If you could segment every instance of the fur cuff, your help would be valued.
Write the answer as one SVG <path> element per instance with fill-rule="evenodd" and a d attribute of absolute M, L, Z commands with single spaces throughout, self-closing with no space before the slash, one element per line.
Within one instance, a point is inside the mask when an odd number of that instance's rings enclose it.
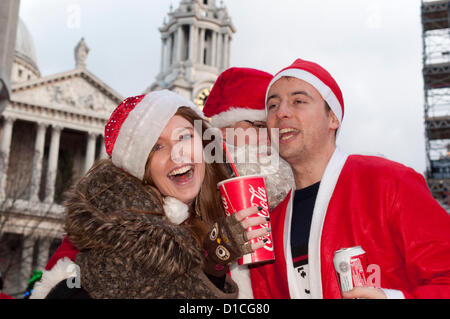
<path fill-rule="evenodd" d="M 164 198 L 164 206 L 163 204 L 164 211 L 168 219 L 173 223 L 177 225 L 178 225 L 185 221 L 189 216 L 189 207 L 185 204 L 177 199 L 176 198 L 168 196 Z"/>
<path fill-rule="evenodd" d="M 78 266 L 74 262 L 68 258 L 61 258 L 51 270 L 44 271 L 42 277 L 40 281 L 36 282 L 32 293 L 29 299 L 45 299 L 52 289 L 61 281 L 72 277 L 77 276 L 76 270 Z"/>

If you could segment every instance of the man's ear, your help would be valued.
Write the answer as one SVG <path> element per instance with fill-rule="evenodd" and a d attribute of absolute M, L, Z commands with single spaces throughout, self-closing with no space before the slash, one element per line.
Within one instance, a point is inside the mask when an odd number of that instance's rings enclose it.
<path fill-rule="evenodd" d="M 333 111 L 331 110 L 330 109 L 329 116 L 329 128 L 332 129 L 336 130 L 340 127 L 340 123 L 337 117 Z"/>

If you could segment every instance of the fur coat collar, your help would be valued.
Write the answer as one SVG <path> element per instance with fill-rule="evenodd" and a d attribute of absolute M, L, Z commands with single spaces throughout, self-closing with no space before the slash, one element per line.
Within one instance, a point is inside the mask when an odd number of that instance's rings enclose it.
<path fill-rule="evenodd" d="M 162 203 L 150 187 L 144 185 L 137 179 L 114 166 L 110 161 L 106 160 L 96 166 L 67 193 L 65 229 L 71 242 L 80 250 L 75 262 L 80 268 L 82 286 L 93 298 L 234 298 L 237 294 L 237 286 L 227 277 L 224 292 L 216 288 L 202 272 L 203 255 L 188 229 L 181 225 L 176 225 L 169 221 L 163 212 Z"/>

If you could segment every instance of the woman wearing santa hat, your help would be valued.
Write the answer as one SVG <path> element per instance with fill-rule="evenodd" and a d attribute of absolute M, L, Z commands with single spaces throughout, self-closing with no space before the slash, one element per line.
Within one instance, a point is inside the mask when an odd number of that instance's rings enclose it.
<path fill-rule="evenodd" d="M 266 234 L 266 230 L 247 232 L 249 226 L 268 222 L 263 218 L 245 218 L 256 213 L 258 208 L 249 208 L 226 218 L 216 187 L 218 182 L 228 178 L 224 165 L 219 163 L 206 163 L 203 157 L 203 148 L 210 142 L 202 140 L 203 133 L 209 126 L 201 113 L 191 102 L 172 92 L 165 90 L 125 99 L 114 111 L 105 127 L 105 147 L 111 159 L 100 161 L 67 193 L 65 227 L 68 237 L 43 274 L 41 282 L 36 284 L 31 298 L 232 298 L 237 296 L 237 286 L 226 274 L 229 265 L 241 256 L 263 246 L 262 241 L 250 245 L 249 240 Z M 196 120 L 201 122 L 201 132 L 197 131 Z"/>

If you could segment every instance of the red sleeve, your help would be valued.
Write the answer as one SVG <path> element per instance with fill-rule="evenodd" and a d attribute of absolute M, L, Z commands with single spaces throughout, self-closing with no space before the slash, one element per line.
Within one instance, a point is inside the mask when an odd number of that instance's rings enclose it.
<path fill-rule="evenodd" d="M 389 222 L 395 244 L 403 255 L 410 287 L 414 287 L 409 291 L 402 291 L 406 298 L 450 298 L 450 216 L 432 196 L 423 177 L 412 170 L 404 174 L 403 178 L 399 182 L 399 189 Z"/>
<path fill-rule="evenodd" d="M 270 213 L 271 219 L 272 236 L 274 245 L 275 257 L 275 261 L 259 265 L 254 265 L 249 267 L 253 291 L 253 295 L 255 299 L 289 299 L 290 297 L 287 276 L 286 266 L 283 243 L 284 229 L 284 223 L 286 211 L 289 205 L 290 197 L 290 192 L 283 201 Z"/>
<path fill-rule="evenodd" d="M 78 253 L 78 251 L 73 245 L 67 237 L 64 237 L 61 244 L 57 249 L 48 262 L 45 268 L 45 270 L 51 270 L 57 262 L 58 260 L 63 258 L 66 257 L 72 260 L 73 261 L 75 261 L 76 256 Z"/>

